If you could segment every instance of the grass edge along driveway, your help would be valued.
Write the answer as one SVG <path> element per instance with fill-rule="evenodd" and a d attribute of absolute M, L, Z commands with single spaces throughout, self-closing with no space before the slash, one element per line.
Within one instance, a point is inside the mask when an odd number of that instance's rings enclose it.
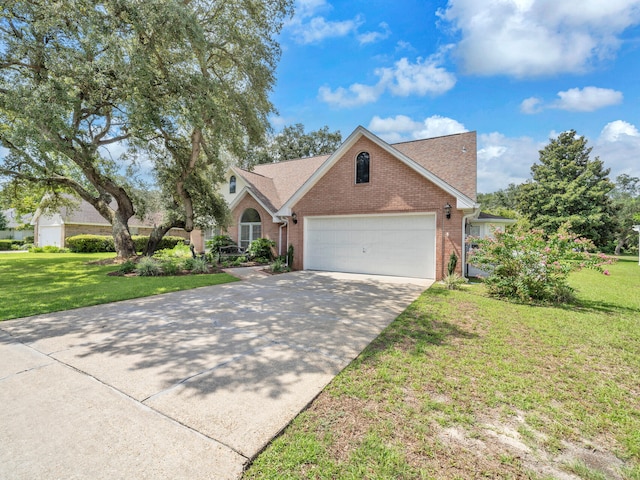
<path fill-rule="evenodd" d="M 0 321 L 5 320 L 136 298 L 236 281 L 235 277 L 224 273 L 216 274 L 150 277 L 130 277 L 108 276 L 108 272 L 117 271 L 118 265 L 96 265 L 89 262 L 113 257 L 114 253 L 104 254 L 51 254 L 9 253 L 0 255 L 0 289 L 2 300 L 0 304 Z"/>
<path fill-rule="evenodd" d="M 578 272 L 569 279 L 579 292 L 580 304 L 564 307 L 519 305 L 486 297 L 482 284 L 471 285 L 460 291 L 448 291 L 438 284 L 426 291 L 379 336 L 355 361 L 333 380 L 319 396 L 249 467 L 243 478 L 446 479 L 488 478 L 539 479 L 564 478 L 601 479 L 640 479 L 640 295 L 640 269 L 635 258 L 625 258 L 612 267 L 610 278 L 593 271 Z"/>

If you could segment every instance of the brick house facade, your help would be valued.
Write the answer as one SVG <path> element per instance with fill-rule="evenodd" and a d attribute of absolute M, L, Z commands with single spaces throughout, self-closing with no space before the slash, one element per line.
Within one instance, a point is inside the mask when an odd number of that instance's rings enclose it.
<path fill-rule="evenodd" d="M 471 132 L 391 145 L 380 139 L 362 127 L 358 127 L 332 155 L 256 166 L 251 172 L 234 167 L 228 171 L 229 184 L 223 185 L 223 193 L 229 204 L 234 222 L 227 231 L 235 241 L 243 240 L 242 218 L 247 209 L 255 209 L 260 216 L 261 236 L 275 241 L 279 252 L 283 255 L 289 245 L 294 247 L 293 269 L 328 269 L 441 279 L 445 274 L 450 254 L 455 253 L 459 259 L 457 271 L 463 274 L 465 229 L 470 220 L 479 214 L 479 206 L 476 202 L 476 133 Z M 356 161 L 362 152 L 368 153 L 366 182 L 358 183 Z M 419 263 L 424 261 L 425 268 L 412 268 L 413 258 Z M 330 232 L 322 232 L 323 226 L 329 226 Z M 413 223 L 422 225 L 414 231 Z"/>

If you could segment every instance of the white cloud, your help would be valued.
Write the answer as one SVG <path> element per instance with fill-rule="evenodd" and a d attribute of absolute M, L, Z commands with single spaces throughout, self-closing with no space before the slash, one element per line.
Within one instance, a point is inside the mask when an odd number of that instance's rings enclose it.
<path fill-rule="evenodd" d="M 390 28 L 386 22 L 383 22 L 378 25 L 383 31 L 379 31 L 367 32 L 363 34 L 358 35 L 358 39 L 361 45 L 378 42 L 387 38 L 390 36 L 391 32 Z"/>
<path fill-rule="evenodd" d="M 295 15 L 286 25 L 292 32 L 295 38 L 296 42 L 303 44 L 318 43 L 328 38 L 333 38 L 342 37 L 356 31 L 363 22 L 359 15 L 352 19 L 339 21 L 331 21 L 319 14 L 320 12 L 329 11 L 333 8 L 324 0 L 297 0 L 295 8 Z"/>
<path fill-rule="evenodd" d="M 520 108 L 521 112 L 527 114 L 531 114 L 538 113 L 543 110 L 542 105 L 542 100 L 533 96 L 522 101 Z"/>
<path fill-rule="evenodd" d="M 319 98 L 326 103 L 340 107 L 353 107 L 375 102 L 380 96 L 384 90 L 384 86 L 379 85 L 371 86 L 356 83 L 347 88 L 340 87 L 333 91 L 328 87 L 324 86 L 319 88 Z"/>
<path fill-rule="evenodd" d="M 614 90 L 590 86 L 582 89 L 578 88 L 573 88 L 566 91 L 561 91 L 556 95 L 559 97 L 556 101 L 545 104 L 540 98 L 532 97 L 524 100 L 521 104 L 521 110 L 523 113 L 530 114 L 538 113 L 545 109 L 557 109 L 578 112 L 591 112 L 609 106 L 615 105 L 621 103 L 623 99 L 622 92 Z"/>
<path fill-rule="evenodd" d="M 599 88 L 590 86 L 583 89 L 573 88 L 566 91 L 558 92 L 559 100 L 552 107 L 564 110 L 572 111 L 591 112 L 609 106 L 618 104 L 622 102 L 623 96 L 622 92 L 610 89 Z"/>
<path fill-rule="evenodd" d="M 438 11 L 440 18 L 448 22 L 461 36 L 456 52 L 466 72 L 471 74 L 488 75 L 504 74 L 521 78 L 566 73 L 579 73 L 589 70 L 596 62 L 613 57 L 620 44 L 619 36 L 626 28 L 640 23 L 640 2 L 636 0 L 583 0 L 579 3 L 554 0 L 449 0 L 446 9 Z"/>
<path fill-rule="evenodd" d="M 330 104 L 340 107 L 352 107 L 375 102 L 386 90 L 395 96 L 405 96 L 414 95 L 423 96 L 429 94 L 435 95 L 442 94 L 453 88 L 456 82 L 456 77 L 441 66 L 442 54 L 436 54 L 424 60 L 419 57 L 415 63 L 410 63 L 407 58 L 402 58 L 391 67 L 379 68 L 374 73 L 380 78 L 377 84 L 369 86 L 357 83 L 347 88 L 340 87 L 333 91 L 327 86 L 321 87 L 319 93 L 320 99 Z"/>
<path fill-rule="evenodd" d="M 438 65 L 441 63 L 440 56 L 436 55 L 424 60 L 418 58 L 416 63 L 410 64 L 406 57 L 395 63 L 394 68 L 384 68 L 376 70 L 376 74 L 381 77 L 381 81 L 387 84 L 389 89 L 394 95 L 403 97 L 415 94 L 421 96 L 428 94 L 442 94 L 453 88 L 456 82 L 455 75 L 449 72 L 444 68 Z"/>
<path fill-rule="evenodd" d="M 464 127 L 464 125 L 453 119 L 436 115 L 429 117 L 422 121 L 414 121 L 409 117 L 402 115 L 398 115 L 395 117 L 382 118 L 375 115 L 367 128 L 389 143 L 394 143 L 411 140 L 436 137 L 469 131 Z"/>
<path fill-rule="evenodd" d="M 489 193 L 505 188 L 511 183 L 520 184 L 530 177 L 530 166 L 537 161 L 539 157 L 538 151 L 544 147 L 545 142 L 537 142 L 529 137 L 522 137 L 514 138 L 508 137 L 498 132 L 486 134 L 479 134 L 478 139 L 478 192 Z"/>
<path fill-rule="evenodd" d="M 604 162 L 604 166 L 611 169 L 610 177 L 613 181 L 619 175 L 626 174 L 640 178 L 640 163 L 638 160 L 638 152 L 640 152 L 640 132 L 636 126 L 625 121 L 617 120 L 604 125 L 599 137 L 595 142 L 592 152 L 592 157 L 598 156 Z"/>

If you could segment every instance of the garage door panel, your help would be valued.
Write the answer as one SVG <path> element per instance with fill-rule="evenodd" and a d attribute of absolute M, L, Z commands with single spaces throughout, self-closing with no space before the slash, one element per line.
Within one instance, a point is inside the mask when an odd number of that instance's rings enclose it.
<path fill-rule="evenodd" d="M 424 278 L 435 278 L 435 215 L 370 215 L 346 217 L 306 217 L 305 222 L 305 268 L 316 270 L 327 270 Z"/>

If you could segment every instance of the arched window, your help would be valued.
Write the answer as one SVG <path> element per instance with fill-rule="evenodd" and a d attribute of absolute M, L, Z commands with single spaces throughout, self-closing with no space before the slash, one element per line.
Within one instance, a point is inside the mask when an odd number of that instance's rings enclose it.
<path fill-rule="evenodd" d="M 370 154 L 366 152 L 362 152 L 357 155 L 356 161 L 356 184 L 369 183 L 370 161 Z"/>
<path fill-rule="evenodd" d="M 236 193 L 236 178 L 235 176 L 231 176 L 229 182 L 229 193 L 232 194 Z"/>
<path fill-rule="evenodd" d="M 261 237 L 261 219 L 259 213 L 254 208 L 248 208 L 242 214 L 239 227 L 239 245 L 241 249 L 246 249 L 252 241 Z"/>

